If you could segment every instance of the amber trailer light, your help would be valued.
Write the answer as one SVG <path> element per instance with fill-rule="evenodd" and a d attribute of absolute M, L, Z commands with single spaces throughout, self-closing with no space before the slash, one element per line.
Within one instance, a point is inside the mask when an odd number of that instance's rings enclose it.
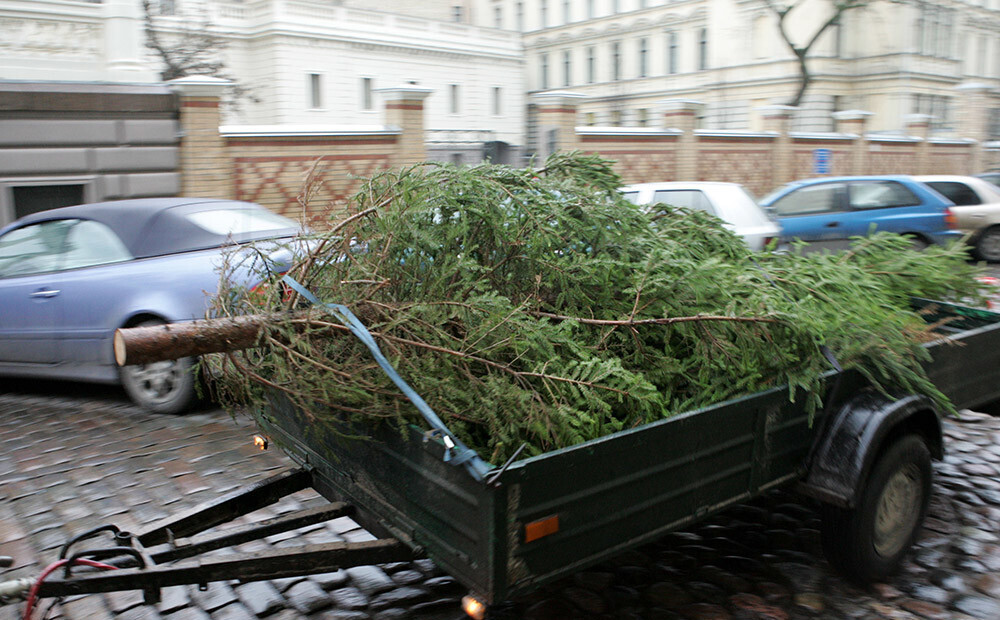
<path fill-rule="evenodd" d="M 486 605 L 471 595 L 466 595 L 462 600 L 462 609 L 468 616 L 474 620 L 484 620 L 486 613 Z"/>
<path fill-rule="evenodd" d="M 263 451 L 268 449 L 269 443 L 268 439 L 262 435 L 258 434 L 253 436 L 254 445 L 258 448 Z"/>
<path fill-rule="evenodd" d="M 541 538 L 555 533 L 559 531 L 559 519 L 557 514 L 543 519 L 527 523 L 524 528 L 524 542 L 528 543 Z"/>

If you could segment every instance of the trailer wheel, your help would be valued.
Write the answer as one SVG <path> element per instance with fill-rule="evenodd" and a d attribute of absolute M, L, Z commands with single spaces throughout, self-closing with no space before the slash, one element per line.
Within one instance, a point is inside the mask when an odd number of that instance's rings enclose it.
<path fill-rule="evenodd" d="M 863 583 L 881 580 L 896 572 L 917 535 L 925 517 L 930 497 L 932 472 L 930 451 L 922 437 L 911 434 L 900 438 L 885 449 L 872 468 L 855 508 L 845 509 L 828 505 L 823 506 L 822 541 L 825 553 L 831 564 L 848 578 Z"/>

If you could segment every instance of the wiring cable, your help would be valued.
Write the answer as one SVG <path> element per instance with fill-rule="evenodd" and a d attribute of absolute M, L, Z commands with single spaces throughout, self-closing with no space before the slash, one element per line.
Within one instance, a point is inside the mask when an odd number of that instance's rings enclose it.
<path fill-rule="evenodd" d="M 23 620 L 31 620 L 31 616 L 38 598 L 38 593 L 44 580 L 53 572 L 69 563 L 69 560 L 63 559 L 51 564 L 43 570 L 30 590 L 27 600 L 25 610 L 23 616 Z M 104 570 L 116 570 L 118 567 L 108 564 L 83 558 L 78 558 L 72 561 L 75 564 L 80 564 Z"/>

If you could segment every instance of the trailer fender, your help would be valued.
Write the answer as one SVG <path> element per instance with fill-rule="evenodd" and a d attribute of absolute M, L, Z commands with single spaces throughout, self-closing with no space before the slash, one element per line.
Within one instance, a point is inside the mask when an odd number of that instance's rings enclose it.
<path fill-rule="evenodd" d="M 940 412 L 931 399 L 922 395 L 911 395 L 896 399 L 888 397 L 874 390 L 866 390 L 846 402 L 827 423 L 825 429 L 820 435 L 805 477 L 798 490 L 819 500 L 845 508 L 854 508 L 867 476 L 882 451 L 896 438 L 908 433 L 916 433 L 923 437 L 931 456 L 936 460 L 943 458 L 943 445 Z"/>

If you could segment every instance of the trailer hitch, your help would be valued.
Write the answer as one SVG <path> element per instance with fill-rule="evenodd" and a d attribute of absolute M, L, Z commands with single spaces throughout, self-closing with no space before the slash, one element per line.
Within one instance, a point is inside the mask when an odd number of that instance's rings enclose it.
<path fill-rule="evenodd" d="M 411 561 L 422 556 L 422 551 L 391 537 L 367 541 L 312 544 L 248 553 L 234 553 L 198 559 L 203 554 L 354 514 L 354 507 L 342 502 L 331 502 L 321 506 L 297 511 L 249 525 L 231 527 L 219 533 L 205 533 L 210 529 L 270 505 L 291 494 L 312 486 L 312 475 L 309 469 L 297 468 L 284 471 L 195 508 L 165 519 L 140 532 L 129 533 L 112 524 L 100 526 L 74 537 L 60 549 L 58 567 L 65 567 L 60 575 L 45 573 L 38 579 L 21 579 L 0 583 L 0 603 L 23 599 L 33 587 L 36 592 L 28 599 L 130 590 L 142 590 L 146 604 L 160 602 L 161 588 L 179 585 L 196 585 L 203 589 L 211 581 L 253 581 L 331 572 L 345 567 Z M 79 543 L 110 532 L 115 546 L 71 551 Z M 78 564 L 116 569 L 103 572 L 76 569 Z"/>

